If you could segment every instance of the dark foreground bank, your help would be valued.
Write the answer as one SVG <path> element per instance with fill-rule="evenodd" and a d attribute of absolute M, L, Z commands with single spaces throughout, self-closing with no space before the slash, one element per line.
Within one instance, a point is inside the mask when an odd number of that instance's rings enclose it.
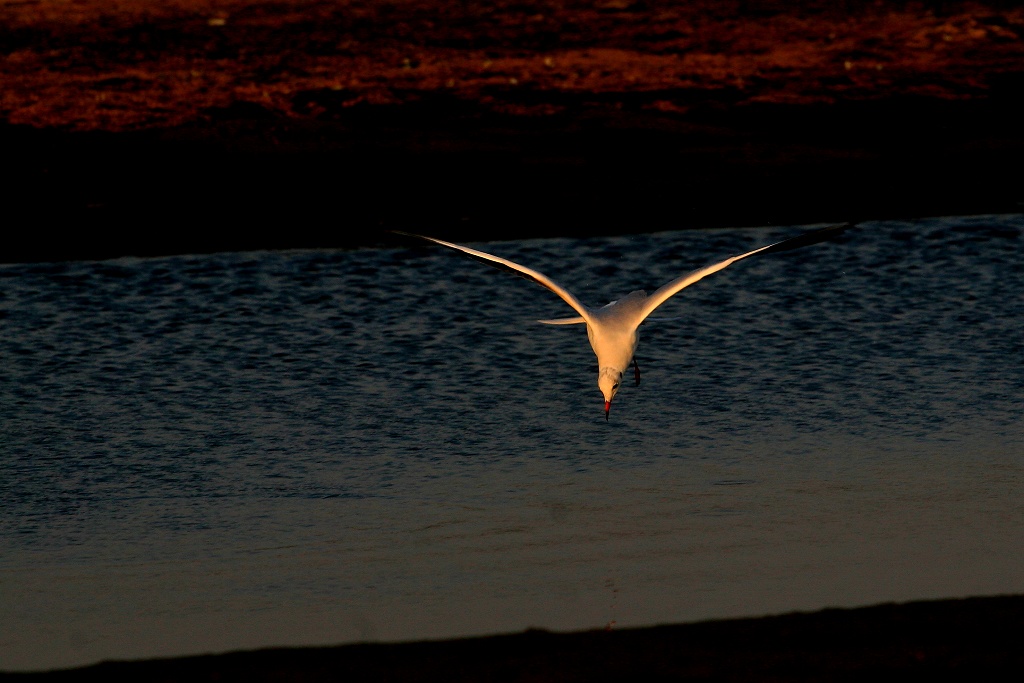
<path fill-rule="evenodd" d="M 473 682 L 500 681 L 759 681 L 1006 680 L 1024 668 L 1024 650 L 1020 646 L 1020 634 L 1024 632 L 1024 595 L 896 604 L 659 627 L 561 634 L 542 631 L 447 641 L 275 649 L 135 662 L 109 662 L 72 670 L 0 675 L 0 681 L 35 683 L 91 681 L 243 681 L 247 683 L 263 681 L 391 681 L 410 683 L 422 681 Z"/>

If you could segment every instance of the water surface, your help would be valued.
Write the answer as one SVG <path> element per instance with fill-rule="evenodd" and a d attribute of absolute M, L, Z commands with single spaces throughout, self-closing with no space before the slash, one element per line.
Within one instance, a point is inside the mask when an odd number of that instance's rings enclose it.
<path fill-rule="evenodd" d="M 1024 215 L 865 223 L 836 243 L 745 261 L 702 281 L 667 303 L 640 332 L 641 385 L 623 387 L 607 423 L 584 328 L 539 326 L 532 320 L 572 315 L 565 303 L 539 287 L 437 247 L 227 254 L 0 266 L 0 669 L 42 669 L 124 658 L 193 654 L 251 647 L 433 638 L 547 628 L 560 630 L 633 626 L 903 600 L 1024 592 L 1024 426 Z M 542 270 L 596 306 L 636 288 L 651 290 L 689 270 L 814 226 L 491 243 L 476 245 Z"/>

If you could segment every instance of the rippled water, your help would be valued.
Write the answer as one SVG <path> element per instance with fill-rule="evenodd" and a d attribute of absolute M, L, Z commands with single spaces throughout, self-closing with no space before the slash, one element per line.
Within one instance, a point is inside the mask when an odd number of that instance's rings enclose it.
<path fill-rule="evenodd" d="M 688 289 L 657 311 L 678 320 L 645 323 L 638 355 L 644 382 L 621 390 L 607 424 L 584 328 L 538 326 L 533 319 L 572 315 L 564 303 L 542 288 L 434 246 L 412 244 L 404 249 L 226 254 L 0 267 L 0 669 L 40 669 L 98 661 L 290 644 L 433 638 L 523 630 L 616 627 L 937 597 L 1024 592 L 1024 247 L 1024 216 L 981 216 L 863 224 L 836 243 L 741 262 Z M 550 239 L 480 245 L 549 274 L 596 306 L 636 288 L 652 289 L 684 272 L 806 227 L 660 233 L 585 240 Z"/>

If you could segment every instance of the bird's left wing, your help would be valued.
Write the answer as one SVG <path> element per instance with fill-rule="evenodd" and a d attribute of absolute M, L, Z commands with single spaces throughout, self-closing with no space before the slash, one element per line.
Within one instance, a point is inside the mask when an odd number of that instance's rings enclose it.
<path fill-rule="evenodd" d="M 483 263 L 500 269 L 507 270 L 519 276 L 537 283 L 555 293 L 580 314 L 581 318 L 564 319 L 559 321 L 540 321 L 552 324 L 568 324 L 590 321 L 590 311 L 568 290 L 540 272 L 500 257 L 468 247 L 448 242 L 435 238 L 398 231 L 393 231 L 395 233 L 424 239 L 459 251 Z"/>
<path fill-rule="evenodd" d="M 736 262 L 759 253 L 764 254 L 786 251 L 833 239 L 852 226 L 848 223 L 815 230 L 723 260 L 692 272 L 668 283 L 654 292 L 645 300 L 640 320 L 645 319 L 659 306 L 675 294 L 705 277 L 721 270 Z"/>

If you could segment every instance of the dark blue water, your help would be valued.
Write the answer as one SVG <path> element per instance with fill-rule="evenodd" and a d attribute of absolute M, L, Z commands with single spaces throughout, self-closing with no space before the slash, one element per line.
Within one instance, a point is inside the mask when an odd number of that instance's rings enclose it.
<path fill-rule="evenodd" d="M 573 314 L 561 300 L 536 285 L 423 243 L 396 250 L 303 251 L 0 266 L 0 669 L 41 669 L 98 661 L 279 645 L 432 638 L 523 630 L 616 627 L 937 597 L 1024 592 L 1024 230 L 1024 216 L 1013 215 L 866 223 L 837 242 L 745 261 L 697 283 L 656 312 L 678 320 L 645 323 L 637 355 L 644 381 L 620 391 L 607 424 L 584 327 L 549 327 L 531 321 Z M 585 240 L 553 239 L 476 245 L 544 271 L 593 306 L 811 227 L 673 232 Z"/>

